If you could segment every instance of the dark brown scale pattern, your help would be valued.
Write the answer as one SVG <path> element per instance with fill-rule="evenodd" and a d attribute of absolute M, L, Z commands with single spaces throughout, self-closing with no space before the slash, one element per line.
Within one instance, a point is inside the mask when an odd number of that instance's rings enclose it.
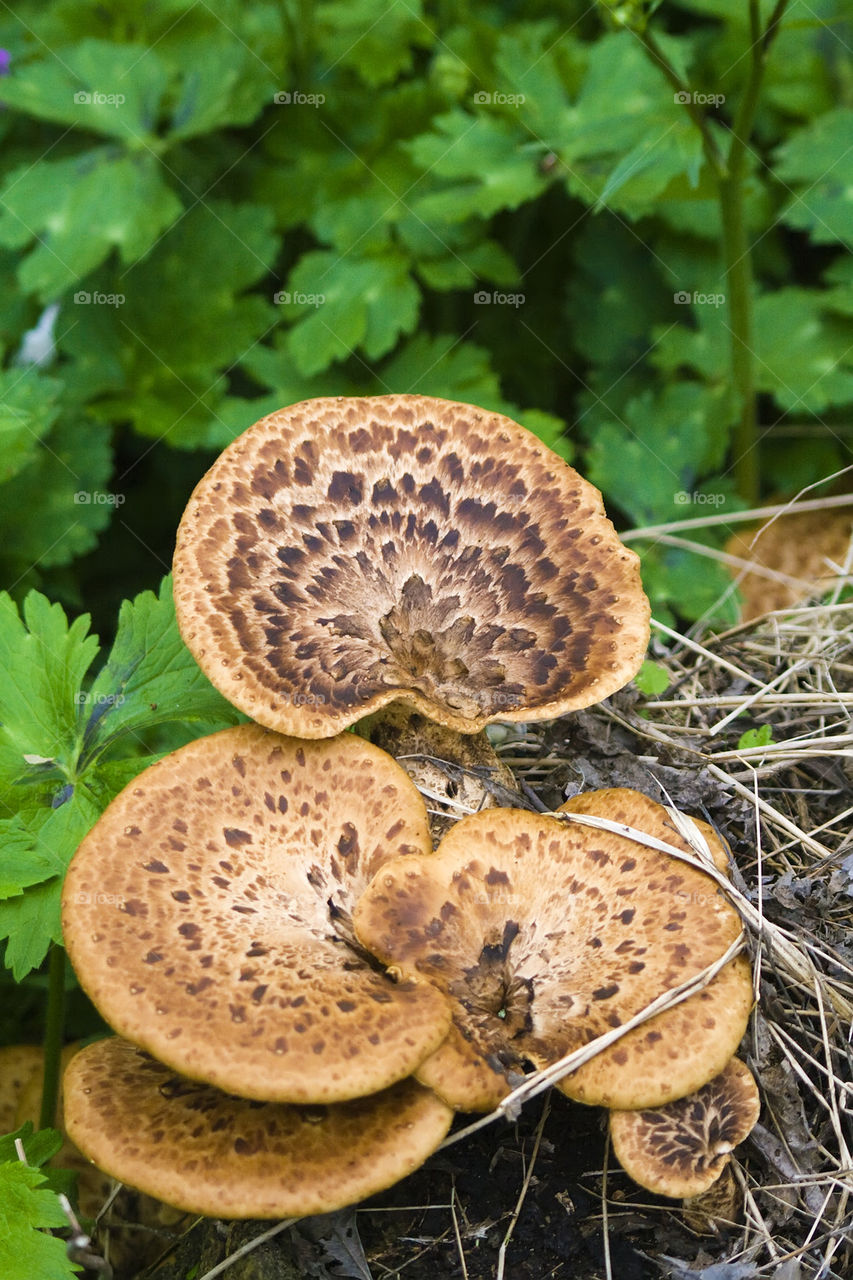
<path fill-rule="evenodd" d="M 723 1071 L 694 1093 L 658 1109 L 645 1109 L 633 1112 L 614 1112 L 611 1116 L 611 1133 L 616 1154 L 625 1169 L 641 1184 L 666 1195 L 689 1196 L 698 1194 L 712 1184 L 720 1174 L 732 1151 L 748 1134 L 759 1117 L 760 1104 L 757 1088 L 746 1066 L 733 1058 Z"/>
<path fill-rule="evenodd" d="M 263 419 L 230 446 L 198 485 L 181 523 L 175 560 L 175 594 L 181 633 L 200 663 L 228 698 L 263 724 L 311 737 L 328 735 L 393 699 L 402 699 L 456 729 L 474 731 L 492 719 L 520 719 L 532 708 L 540 718 L 598 701 L 628 681 L 641 661 L 648 635 L 648 607 L 640 585 L 637 555 L 621 546 L 602 508 L 600 494 L 527 431 L 508 419 L 466 405 L 414 396 L 308 401 Z"/>
<path fill-rule="evenodd" d="M 215 1217 L 299 1217 L 328 1212 L 373 1194 L 412 1172 L 437 1147 L 449 1128 L 453 1113 L 427 1090 L 408 1079 L 370 1097 L 326 1106 L 301 1106 L 245 1100 L 175 1076 L 172 1071 L 123 1040 L 111 1038 L 85 1048 L 73 1060 L 65 1076 L 65 1123 L 77 1146 L 98 1165 L 122 1181 L 189 1212 Z"/>
<path fill-rule="evenodd" d="M 387 857 L 430 850 L 425 810 L 413 784 L 389 756 L 349 734 L 331 743 L 302 743 L 250 726 L 242 726 L 193 742 L 147 771 L 112 803 L 80 847 L 68 872 L 63 905 L 64 939 L 81 982 L 110 1025 L 184 1074 L 248 1096 L 291 1101 L 336 1100 L 370 1092 L 408 1074 L 445 1034 L 449 1019 L 441 997 L 425 984 L 391 983 L 354 940 L 350 914 L 360 893 Z"/>
<path fill-rule="evenodd" d="M 704 873 L 621 837 L 514 810 L 495 810 L 460 820 L 431 857 L 395 861 L 382 869 L 355 910 L 356 933 L 371 951 L 406 974 L 421 974 L 451 996 L 458 1035 L 419 1068 L 418 1077 L 458 1106 L 492 1107 L 509 1090 L 508 1073 L 548 1065 L 630 1019 L 655 997 L 696 974 L 720 956 L 741 931 L 738 917 Z M 601 1105 L 630 1107 L 664 1103 L 702 1085 L 733 1054 L 744 1031 L 752 998 L 748 964 L 735 960 L 705 990 L 635 1030 L 565 1080 L 562 1087 L 572 1098 Z M 606 814 L 687 849 L 666 825 L 666 810 L 642 796 Z M 454 1063 L 464 1078 L 457 1095 L 451 1080 Z"/>

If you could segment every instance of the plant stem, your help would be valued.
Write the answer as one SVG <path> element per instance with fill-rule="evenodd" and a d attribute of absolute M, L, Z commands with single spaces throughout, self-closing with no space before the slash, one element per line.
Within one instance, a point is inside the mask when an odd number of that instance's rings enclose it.
<path fill-rule="evenodd" d="M 54 1127 L 55 1123 L 60 1083 L 61 1054 L 63 1043 L 65 995 L 65 951 L 58 943 L 52 943 L 49 956 L 49 978 L 44 1045 L 44 1075 L 39 1123 L 39 1129 Z"/>
<path fill-rule="evenodd" d="M 759 0 L 749 0 L 750 34 L 750 73 L 731 129 L 728 155 L 723 157 L 703 112 L 697 109 L 690 90 L 647 30 L 633 31 L 668 81 L 683 97 L 683 105 L 701 135 L 705 156 L 717 183 L 723 233 L 723 248 L 729 319 L 731 379 L 736 398 L 736 422 L 733 441 L 735 478 L 740 495 L 752 506 L 759 498 L 759 465 L 756 398 L 757 388 L 754 330 L 752 265 L 745 213 L 745 183 L 747 155 L 770 46 L 777 35 L 789 0 L 777 0 L 766 26 L 762 31 Z"/>
<path fill-rule="evenodd" d="M 720 178 L 718 187 L 723 233 L 723 243 L 729 316 L 731 379 L 738 399 L 734 442 L 736 483 L 741 496 L 752 505 L 759 499 L 759 468 L 756 402 L 756 365 L 754 328 L 752 263 L 745 216 L 745 183 L 747 152 L 755 118 L 769 47 L 778 30 L 788 0 L 778 0 L 766 29 L 762 33 L 758 0 L 750 0 L 751 61 L 749 77 L 732 128 L 725 176 Z"/>

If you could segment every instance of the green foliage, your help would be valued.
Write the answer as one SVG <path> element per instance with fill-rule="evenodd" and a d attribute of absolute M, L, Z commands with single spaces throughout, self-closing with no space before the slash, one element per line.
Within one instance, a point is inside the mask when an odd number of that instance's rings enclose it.
<path fill-rule="evenodd" d="M 736 3 L 604 4 L 581 19 L 568 3 L 547 11 L 496 3 L 464 13 L 396 1 L 384 8 L 326 0 L 300 9 L 263 0 L 210 6 L 26 2 L 17 21 L 0 16 L 0 40 L 11 50 L 0 121 L 8 156 L 0 180 L 0 270 L 8 305 L 0 331 L 7 367 L 0 374 L 0 559 L 17 595 L 36 585 L 77 606 L 109 561 L 109 539 L 92 554 L 110 521 L 167 564 L 170 528 L 140 530 L 131 504 L 156 508 L 162 467 L 122 466 L 127 455 L 221 448 L 262 412 L 309 395 L 422 390 L 516 413 L 600 486 L 618 519 L 654 525 L 680 518 L 742 506 L 729 477 L 739 398 L 732 381 L 727 283 L 722 255 L 721 175 L 754 68 L 747 8 Z M 841 53 L 848 25 L 827 0 L 790 0 L 765 63 L 754 131 L 743 152 L 743 215 L 756 252 L 754 363 L 762 416 L 760 449 L 772 470 L 772 489 L 795 490 L 809 471 L 796 441 L 825 433 L 821 456 L 835 469 L 850 461 L 846 422 L 853 402 L 849 249 L 853 238 L 850 81 Z M 644 560 L 655 608 L 695 619 L 726 587 L 723 571 L 710 567 L 705 589 L 677 593 L 691 577 L 692 552 L 648 547 Z M 14 365 L 15 352 L 45 303 L 58 303 L 55 356 L 36 369 Z M 83 579 L 71 565 L 88 555 Z"/>
<path fill-rule="evenodd" d="M 670 675 L 664 666 L 651 660 L 645 660 L 635 678 L 635 685 L 645 697 L 654 697 L 665 691 L 670 683 Z"/>
<path fill-rule="evenodd" d="M 64 1241 L 47 1233 L 52 1228 L 67 1227 L 68 1223 L 55 1193 L 63 1184 L 52 1173 L 39 1169 L 62 1145 L 61 1135 L 53 1129 L 32 1133 L 32 1125 L 28 1124 L 13 1134 L 0 1138 L 0 1272 L 5 1280 L 69 1280 L 81 1270 L 68 1260 Z M 18 1159 L 15 1147 L 15 1138 L 20 1138 L 28 1163 Z"/>
<path fill-rule="evenodd" d="M 737 750 L 742 750 L 767 746 L 772 744 L 774 740 L 771 726 L 767 723 L 757 728 L 753 728 L 746 731 L 738 738 Z"/>
<path fill-rule="evenodd" d="M 61 941 L 59 906 L 62 877 L 75 849 L 114 794 L 172 745 L 156 735 L 167 725 L 189 728 L 193 736 L 235 723 L 240 716 L 210 685 L 182 642 L 176 628 L 170 580 L 164 580 L 158 596 L 148 591 L 123 605 L 113 646 L 92 681 L 86 679 L 99 651 L 98 637 L 89 634 L 89 617 L 79 617 L 70 626 L 61 606 L 33 591 L 26 597 L 21 615 L 9 595 L 0 595 L 0 660 L 6 677 L 0 684 L 0 805 L 5 816 L 0 819 L 0 938 L 8 938 L 4 961 L 18 979 L 41 963 L 51 942 Z"/>

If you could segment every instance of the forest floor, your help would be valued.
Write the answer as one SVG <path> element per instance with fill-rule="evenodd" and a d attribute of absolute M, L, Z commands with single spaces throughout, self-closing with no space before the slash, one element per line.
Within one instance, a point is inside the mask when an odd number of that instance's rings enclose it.
<path fill-rule="evenodd" d="M 272 1228 L 270 1223 L 196 1224 L 146 1274 L 161 1280 L 202 1280 L 221 1274 L 232 1280 L 286 1280 L 348 1276 L 377 1280 L 570 1280 L 746 1280 L 848 1280 L 853 1274 L 853 1052 L 853 845 L 848 836 L 853 809 L 853 604 L 838 602 L 795 609 L 721 634 L 687 638 L 659 632 L 651 653 L 670 678 L 661 695 L 643 697 L 634 686 L 595 708 L 543 725 L 515 726 L 496 733 L 497 748 L 536 808 L 553 809 L 578 790 L 627 785 L 713 823 L 731 846 L 734 891 L 754 909 L 746 925 L 759 996 L 741 1053 L 757 1079 L 762 1099 L 761 1120 L 708 1200 L 686 1204 L 657 1197 L 634 1185 L 609 1155 L 604 1112 L 572 1103 L 555 1089 L 532 1100 L 512 1123 L 502 1118 L 438 1152 L 410 1178 L 353 1210 L 288 1226 L 238 1259 L 236 1250 Z M 150 1242 L 162 1253 L 162 1234 Z"/>

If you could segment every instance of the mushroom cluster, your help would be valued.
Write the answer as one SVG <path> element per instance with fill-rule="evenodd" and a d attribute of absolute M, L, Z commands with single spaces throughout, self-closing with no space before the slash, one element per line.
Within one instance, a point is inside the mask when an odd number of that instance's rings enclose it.
<path fill-rule="evenodd" d="M 81 984 L 119 1036 L 78 1053 L 66 1074 L 66 1124 L 79 1148 L 113 1175 L 189 1211 L 222 1216 L 306 1215 L 335 1209 L 391 1184 L 422 1162 L 446 1135 L 455 1110 L 491 1110 L 523 1076 L 626 1024 L 657 997 L 720 958 L 740 933 L 739 917 L 705 872 L 626 837 L 518 809 L 493 808 L 456 821 L 434 851 L 423 798 L 403 768 L 377 746 L 345 730 L 368 716 L 427 719 L 470 741 L 491 721 L 544 719 L 599 701 L 632 678 L 646 650 L 649 617 L 635 555 L 621 546 L 594 489 L 517 423 L 469 406 L 414 396 L 309 401 L 263 419 L 228 448 L 193 493 L 179 532 L 175 561 L 176 614 L 185 641 L 216 686 L 255 721 L 190 743 L 139 775 L 109 806 L 73 858 L 63 893 L 64 939 Z M 744 1032 L 751 1004 L 750 966 L 738 955 L 702 990 L 630 1031 L 560 1083 L 570 1097 L 619 1112 L 663 1109 L 702 1088 L 727 1067 Z M 690 852 L 661 805 L 621 789 L 569 802 L 565 811 L 598 813 Z"/>

